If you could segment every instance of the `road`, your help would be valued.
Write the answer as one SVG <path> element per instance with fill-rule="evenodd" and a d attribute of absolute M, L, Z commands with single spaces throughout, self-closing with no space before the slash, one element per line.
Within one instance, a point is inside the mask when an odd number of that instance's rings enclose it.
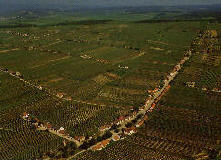
<path fill-rule="evenodd" d="M 83 150 L 74 155 L 66 159 L 69 160 L 73 160 L 73 158 L 82 153 L 86 151 L 87 150 Z"/>
<path fill-rule="evenodd" d="M 15 48 L 13 49 L 5 50 L 1 50 L 0 53 L 8 53 L 6 52 L 21 50 L 19 48 Z"/>
<path fill-rule="evenodd" d="M 77 147 L 78 147 L 84 143 L 82 142 L 80 142 L 74 139 L 74 138 L 67 135 L 63 134 L 60 133 L 55 130 L 47 128 L 47 127 L 42 126 L 37 129 L 39 130 L 43 130 L 43 131 L 47 130 L 51 133 L 58 136 L 67 140 L 75 143 Z"/>

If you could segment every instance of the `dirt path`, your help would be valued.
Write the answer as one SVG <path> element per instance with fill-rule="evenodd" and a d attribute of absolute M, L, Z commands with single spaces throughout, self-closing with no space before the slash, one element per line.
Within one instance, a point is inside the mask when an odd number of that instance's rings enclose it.
<path fill-rule="evenodd" d="M 50 60 L 46 63 L 45 63 L 31 67 L 30 69 L 36 68 L 39 67 L 46 65 L 50 64 L 49 63 L 58 61 L 67 59 L 71 57 L 72 56 L 66 56 L 64 57 L 55 59 L 51 60 Z"/>
<path fill-rule="evenodd" d="M 7 52 L 21 50 L 18 48 L 13 48 L 15 49 L 5 50 L 0 51 L 0 53 L 7 53 Z"/>
<path fill-rule="evenodd" d="M 10 131 L 14 131 L 12 129 L 2 128 L 0 128 L 0 130 Z"/>
<path fill-rule="evenodd" d="M 82 153 L 88 150 L 83 150 L 79 152 L 72 156 L 66 159 L 69 160 L 73 160 L 73 158 Z"/>
<path fill-rule="evenodd" d="M 41 126 L 40 128 L 39 126 L 37 130 L 43 131 L 48 130 L 50 133 L 65 139 L 67 140 L 75 143 L 78 148 L 82 143 L 83 145 L 83 142 L 80 142 L 74 139 L 74 138 L 64 134 L 60 133 L 55 130 L 44 127 L 46 126 Z"/>
<path fill-rule="evenodd" d="M 180 48 L 180 45 L 173 44 L 165 43 L 167 42 L 157 41 L 151 40 L 147 40 L 147 42 L 153 43 L 166 45 L 169 46 L 179 46 Z M 189 47 L 187 46 L 181 46 L 184 48 L 185 47 Z"/>
<path fill-rule="evenodd" d="M 55 42 L 54 42 L 43 47 L 48 47 L 59 43 L 64 42 L 60 40 Z"/>

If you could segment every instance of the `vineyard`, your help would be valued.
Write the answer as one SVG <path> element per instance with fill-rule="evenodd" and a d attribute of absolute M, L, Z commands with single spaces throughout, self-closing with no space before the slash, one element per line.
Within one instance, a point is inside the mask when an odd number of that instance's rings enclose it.
<path fill-rule="evenodd" d="M 22 160 L 46 157 L 53 153 L 55 159 L 71 156 L 80 151 L 85 151 L 75 157 L 77 159 L 135 159 L 166 159 L 177 160 L 182 158 L 191 159 L 193 155 L 200 153 L 205 149 L 214 148 L 220 135 L 220 109 L 216 106 L 220 106 L 220 93 L 203 91 L 198 88 L 206 88 L 210 90 L 220 87 L 219 50 L 219 38 L 201 37 L 198 41 L 203 47 L 192 45 L 194 52 L 189 62 L 185 63 L 179 74 L 163 94 L 159 96 L 151 107 L 151 111 L 145 121 L 141 121 L 142 115 L 124 126 L 132 130 L 134 124 L 144 124 L 132 135 L 123 135 L 124 139 L 115 142 L 111 141 L 102 151 L 85 150 L 87 143 L 94 145 L 105 137 L 118 131 L 119 126 L 111 126 L 111 131 L 100 134 L 99 128 L 106 125 L 111 125 L 122 117 L 127 117 L 138 110 L 142 111 L 147 97 L 152 96 L 148 91 L 162 86 L 165 80 L 177 64 L 183 57 L 197 31 L 204 25 L 199 22 L 171 22 L 159 24 L 155 23 L 114 22 L 110 21 L 92 24 L 74 24 L 53 26 L 16 28 L 0 28 L 0 35 L 1 40 L 0 57 L 0 159 L 9 160 Z M 86 142 L 77 150 L 72 143 L 66 143 L 63 138 L 45 129 L 45 131 L 34 128 L 32 124 L 22 119 L 22 115 L 25 111 L 43 124 L 50 124 L 55 131 L 64 130 L 70 137 L 86 137 Z M 196 82 L 197 88 L 186 87 L 186 82 Z M 214 47 L 207 51 L 206 46 Z M 125 129 L 121 134 L 128 133 Z M 201 54 L 202 49 L 206 52 Z"/>

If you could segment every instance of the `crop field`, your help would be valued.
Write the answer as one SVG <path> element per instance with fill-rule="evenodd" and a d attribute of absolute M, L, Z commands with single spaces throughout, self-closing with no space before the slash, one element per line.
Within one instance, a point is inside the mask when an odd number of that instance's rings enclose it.
<path fill-rule="evenodd" d="M 120 116 L 129 114 L 131 107 L 140 107 L 144 105 L 146 99 L 149 95 L 147 91 L 158 87 L 177 63 L 183 58 L 184 51 L 188 49 L 197 32 L 205 25 L 199 21 L 157 23 L 114 21 L 86 21 L 55 25 L 16 27 L 4 27 L 0 29 L 0 67 L 8 72 L 0 72 L 0 159 L 22 160 L 38 157 L 47 152 L 57 150 L 64 144 L 63 139 L 46 131 L 33 130 L 21 117 L 24 111 L 46 123 L 50 123 L 56 130 L 63 126 L 66 132 L 72 137 L 81 136 L 89 137 L 98 134 L 101 126 L 110 124 Z M 215 49 L 213 54 L 208 55 L 195 46 L 196 51 L 174 82 L 168 94 L 161 99 L 153 113 L 149 115 L 150 117 L 140 129 L 138 133 L 121 141 L 112 143 L 102 151 L 95 152 L 87 151 L 78 155 L 77 159 L 98 159 L 98 157 L 119 159 L 123 158 L 128 159 L 172 159 L 189 158 L 201 152 L 203 148 L 215 147 L 220 131 L 220 118 L 221 110 L 217 106 L 221 105 L 221 94 L 202 90 L 203 86 L 210 90 L 220 87 L 220 50 Z M 196 82 L 195 88 L 186 87 L 185 83 L 191 81 Z M 205 38 L 202 45 L 208 46 L 211 40 Z M 21 74 L 22 78 L 13 76 L 13 72 Z M 9 144 L 10 139 L 18 139 Z M 220 28 L 210 25 L 215 28 L 220 32 Z"/>

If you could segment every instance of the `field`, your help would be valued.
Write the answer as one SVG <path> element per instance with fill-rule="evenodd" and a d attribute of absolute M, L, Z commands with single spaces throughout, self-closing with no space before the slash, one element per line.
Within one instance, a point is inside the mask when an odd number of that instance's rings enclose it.
<path fill-rule="evenodd" d="M 12 160 L 37 158 L 48 152 L 56 151 L 63 147 L 64 139 L 50 133 L 33 129 L 21 118 L 23 113 L 26 112 L 46 123 L 50 122 L 56 130 L 63 126 L 66 132 L 73 136 L 91 136 L 98 135 L 100 127 L 112 123 L 121 115 L 129 115 L 131 107 L 138 108 L 143 106 L 148 95 L 147 90 L 151 90 L 161 85 L 162 81 L 173 68 L 183 57 L 184 53 L 189 47 L 198 31 L 204 29 L 205 21 L 158 22 L 154 23 L 142 22 L 98 20 L 80 21 L 79 22 L 17 27 L 1 27 L 0 32 L 0 67 L 8 72 L 0 72 L 0 159 Z M 205 148 L 214 147 L 220 135 L 220 107 L 220 93 L 206 92 L 193 88 L 185 87 L 184 83 L 190 81 L 198 82 L 196 87 L 200 88 L 205 87 L 211 90 L 220 87 L 220 49 L 212 55 L 204 55 L 204 60 L 201 53 L 195 54 L 176 78 L 170 90 L 157 105 L 156 110 L 150 114 L 150 119 L 140 128 L 138 133 L 121 141 L 112 143 L 102 151 L 94 152 L 88 151 L 78 155 L 78 159 L 120 158 L 129 159 L 173 159 L 190 158 L 199 153 Z M 214 28 L 220 33 L 220 24 L 210 24 Z M 20 72 L 22 79 L 12 76 L 13 72 Z M 196 52 L 202 52 L 196 47 Z M 11 139 L 16 140 L 8 144 Z"/>

